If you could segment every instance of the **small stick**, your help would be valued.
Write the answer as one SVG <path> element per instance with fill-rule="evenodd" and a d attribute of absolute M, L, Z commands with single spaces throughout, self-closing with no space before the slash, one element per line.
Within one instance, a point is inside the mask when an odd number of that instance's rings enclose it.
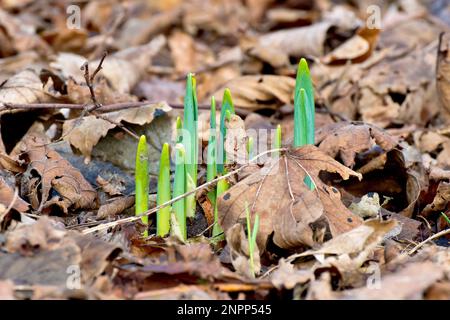
<path fill-rule="evenodd" d="M 414 253 L 425 244 L 433 240 L 450 233 L 450 228 L 443 230 L 438 233 L 431 236 L 417 245 L 411 250 L 408 253 L 408 255 L 412 255 Z"/>

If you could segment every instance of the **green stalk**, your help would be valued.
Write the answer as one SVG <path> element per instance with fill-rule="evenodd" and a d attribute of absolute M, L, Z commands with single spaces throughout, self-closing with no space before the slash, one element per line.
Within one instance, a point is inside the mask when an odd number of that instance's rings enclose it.
<path fill-rule="evenodd" d="M 308 144 L 314 144 L 315 124 L 314 125 L 315 117 L 314 94 L 309 68 L 306 61 L 303 57 L 300 61 L 297 72 L 294 100 L 294 140 L 293 147 L 299 147 Z M 306 176 L 305 183 L 311 191 L 314 189 L 314 185 L 310 178 Z"/>
<path fill-rule="evenodd" d="M 214 224 L 212 234 L 212 238 L 217 237 L 222 234 L 223 234 L 223 230 L 220 225 L 219 223 L 218 212 L 218 208 L 217 201 L 215 201 L 214 208 Z M 216 193 L 216 199 L 230 188 L 230 186 L 227 180 L 226 179 L 222 179 L 217 182 Z"/>
<path fill-rule="evenodd" d="M 280 149 L 281 147 L 281 126 L 282 125 L 278 124 L 274 135 L 272 146 L 273 149 Z M 274 152 L 274 158 L 278 158 L 280 154 L 279 150 L 278 152 Z"/>
<path fill-rule="evenodd" d="M 176 143 L 182 143 L 183 138 L 182 133 L 183 124 L 181 118 L 178 116 L 176 120 Z"/>
<path fill-rule="evenodd" d="M 225 173 L 225 169 L 224 165 L 226 161 L 226 154 L 224 148 L 224 144 L 226 135 L 226 131 L 225 120 L 227 117 L 227 111 L 231 114 L 235 114 L 235 110 L 233 104 L 230 89 L 226 88 L 223 95 L 221 111 L 220 122 L 220 132 L 219 139 L 218 143 L 217 168 L 218 173 L 223 174 Z"/>
<path fill-rule="evenodd" d="M 162 204 L 171 200 L 170 183 L 170 170 L 169 149 L 169 145 L 165 143 L 161 152 L 159 172 L 157 192 L 157 206 L 162 205 Z M 170 230 L 170 214 L 171 210 L 170 206 L 166 206 L 166 207 L 159 209 L 157 213 L 157 235 L 162 237 L 168 234 Z"/>
<path fill-rule="evenodd" d="M 182 138 L 186 154 L 186 184 L 187 186 L 186 191 L 190 191 L 196 188 L 197 180 L 198 141 L 198 106 L 196 94 L 196 84 L 194 76 L 190 72 L 187 76 L 186 87 L 186 93 L 184 99 L 184 121 L 183 125 L 184 129 L 184 133 L 190 136 Z M 186 197 L 186 215 L 191 218 L 195 216 L 196 204 L 195 193 Z"/>
<path fill-rule="evenodd" d="M 252 136 L 248 137 L 247 146 L 248 159 L 251 160 L 254 156 L 254 140 Z"/>
<path fill-rule="evenodd" d="M 142 135 L 139 140 L 136 156 L 135 171 L 135 214 L 138 215 L 148 210 L 149 194 L 149 179 L 148 148 L 145 135 Z M 144 225 L 148 225 L 148 216 L 144 216 L 140 219 Z M 148 237 L 148 230 L 145 230 L 143 234 L 144 237 Z"/>
<path fill-rule="evenodd" d="M 182 144 L 176 144 L 176 161 L 175 174 L 173 186 L 173 198 L 181 195 L 185 193 L 186 186 L 186 182 L 185 157 L 185 152 L 184 148 Z M 185 241 L 187 238 L 186 220 L 185 203 L 184 199 L 180 199 L 173 204 L 173 212 L 175 216 L 175 224 L 172 224 L 171 228 L 171 232 L 177 236 L 181 239 Z M 178 234 L 176 234 L 178 230 Z"/>
<path fill-rule="evenodd" d="M 254 256 L 255 250 L 256 238 L 259 227 L 259 215 L 255 215 L 255 219 L 253 229 L 251 227 L 251 223 L 250 212 L 248 208 L 248 204 L 246 202 L 246 214 L 247 234 L 249 251 L 250 265 L 251 273 L 253 277 L 255 277 Z"/>
<path fill-rule="evenodd" d="M 217 153 L 216 149 L 217 145 L 216 138 L 216 105 L 214 95 L 211 99 L 210 125 L 210 134 L 208 143 L 207 164 L 207 181 L 211 181 L 217 176 L 216 153 Z"/>
<path fill-rule="evenodd" d="M 449 226 L 450 226 L 450 219 L 445 213 L 441 212 L 441 214 L 444 218 Z"/>

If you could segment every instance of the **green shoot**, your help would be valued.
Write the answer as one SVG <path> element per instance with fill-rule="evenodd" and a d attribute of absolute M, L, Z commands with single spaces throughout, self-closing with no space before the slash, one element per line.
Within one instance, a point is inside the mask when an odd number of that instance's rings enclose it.
<path fill-rule="evenodd" d="M 149 179 L 148 148 L 145 135 L 142 135 L 139 140 L 136 156 L 135 171 L 135 214 L 138 215 L 143 213 L 148 210 L 149 195 Z M 148 216 L 144 216 L 140 219 L 144 225 L 148 225 Z M 145 230 L 143 236 L 148 238 L 148 230 Z"/>
<path fill-rule="evenodd" d="M 176 122 L 176 143 L 182 143 L 183 136 L 182 135 L 182 131 L 183 125 L 182 121 L 180 117 L 177 117 Z"/>
<path fill-rule="evenodd" d="M 227 88 L 224 92 L 222 103 L 221 113 L 220 118 L 220 132 L 219 139 L 218 143 L 217 168 L 218 173 L 223 174 L 225 173 L 224 165 L 226 160 L 226 156 L 224 148 L 224 144 L 226 135 L 225 119 L 229 119 L 231 114 L 235 114 L 235 110 L 233 104 L 230 90 Z"/>
<path fill-rule="evenodd" d="M 214 95 L 211 99 L 210 125 L 210 134 L 208 143 L 207 164 L 207 181 L 213 180 L 217 175 L 217 168 L 216 161 L 217 153 L 216 149 L 217 145 L 216 138 L 216 105 Z"/>
<path fill-rule="evenodd" d="M 441 212 L 441 214 L 444 218 L 449 226 L 450 226 L 450 219 L 445 213 Z"/>
<path fill-rule="evenodd" d="M 247 234 L 249 251 L 250 261 L 250 265 L 251 273 L 252 277 L 255 277 L 254 256 L 255 252 L 256 238 L 259 227 L 259 215 L 257 215 L 256 213 L 253 228 L 252 230 L 251 226 L 251 222 L 250 213 L 247 202 L 245 206 L 246 210 L 246 214 Z"/>
<path fill-rule="evenodd" d="M 216 193 L 216 195 L 214 203 L 214 223 L 212 233 L 212 237 L 217 237 L 222 234 L 223 234 L 223 230 L 220 225 L 219 223 L 218 212 L 218 207 L 216 199 L 230 188 L 228 181 L 226 179 L 222 179 L 217 182 Z"/>
<path fill-rule="evenodd" d="M 306 60 L 302 58 L 298 66 L 295 89 L 294 100 L 294 147 L 299 147 L 308 144 L 314 144 L 315 124 L 314 126 L 315 116 L 314 93 L 309 69 Z M 306 176 L 305 183 L 312 191 L 315 188 L 310 178 Z"/>
<path fill-rule="evenodd" d="M 281 125 L 279 124 L 276 129 L 273 140 L 272 147 L 274 149 L 280 149 L 281 147 Z M 279 150 L 278 152 L 275 152 L 274 155 L 275 158 L 278 158 L 280 154 Z"/>
<path fill-rule="evenodd" d="M 184 148 L 182 144 L 177 144 L 175 150 L 176 148 L 176 161 L 175 174 L 173 186 L 173 198 L 181 195 L 185 193 L 186 185 L 185 154 Z M 184 242 L 187 238 L 186 220 L 185 203 L 184 199 L 180 199 L 173 204 L 173 212 L 175 216 L 176 223 L 177 229 L 173 224 L 171 227 L 171 232 L 173 233 L 178 229 L 180 234 L 178 235 Z"/>
<path fill-rule="evenodd" d="M 186 93 L 184 99 L 184 132 L 190 136 L 182 138 L 186 154 L 186 161 L 187 187 L 186 191 L 190 191 L 196 188 L 197 179 L 198 143 L 198 106 L 196 94 L 196 84 L 195 79 L 190 72 L 187 77 L 186 86 Z M 196 204 L 195 194 L 186 197 L 186 215 L 191 218 L 195 216 Z"/>
<path fill-rule="evenodd" d="M 157 196 L 157 206 L 162 205 L 162 204 L 171 200 L 170 185 L 170 169 L 169 150 L 169 146 L 166 142 L 163 146 L 160 159 L 159 175 L 158 179 Z M 159 209 L 157 213 L 157 235 L 162 237 L 168 234 L 170 230 L 170 214 L 171 210 L 170 206 L 166 206 L 166 207 Z"/>
<path fill-rule="evenodd" d="M 248 159 L 250 160 L 251 159 L 254 157 L 254 140 L 252 136 L 248 137 L 247 146 Z"/>

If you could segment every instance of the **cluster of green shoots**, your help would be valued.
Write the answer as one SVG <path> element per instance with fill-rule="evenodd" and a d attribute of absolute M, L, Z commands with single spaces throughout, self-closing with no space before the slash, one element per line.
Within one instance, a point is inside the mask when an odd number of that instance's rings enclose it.
<path fill-rule="evenodd" d="M 177 197 L 190 192 L 188 196 L 181 198 L 170 206 L 166 206 L 158 210 L 156 218 L 157 222 L 156 229 L 157 235 L 162 237 L 171 234 L 185 241 L 187 237 L 186 219 L 194 217 L 196 212 L 196 199 L 193 191 L 197 186 L 199 144 L 198 139 L 198 104 L 196 94 L 196 82 L 193 74 L 188 74 L 186 82 L 186 93 L 184 99 L 184 116 L 183 121 L 178 117 L 176 124 L 175 171 L 172 189 L 170 181 L 170 154 L 169 145 L 165 142 L 161 152 L 157 192 L 157 207 Z M 294 99 L 294 148 L 307 144 L 314 144 L 314 94 L 308 66 L 305 59 L 301 59 L 298 67 Z M 227 133 L 226 122 L 235 112 L 230 90 L 225 88 L 221 106 L 218 137 L 216 135 L 217 126 L 216 121 L 216 106 L 215 97 L 211 98 L 210 132 L 207 153 L 207 182 L 227 173 L 226 165 L 225 138 Z M 137 216 L 148 210 L 149 177 L 148 172 L 148 150 L 145 136 L 141 136 L 137 149 L 136 160 L 135 184 L 136 188 L 136 203 L 135 210 Z M 217 200 L 230 186 L 226 179 L 220 179 L 214 189 L 209 191 L 207 195 L 214 211 L 214 223 L 212 231 L 212 238 L 222 237 L 223 232 L 218 221 L 218 211 Z M 256 214 L 253 229 L 250 228 L 250 214 L 246 208 L 249 247 L 254 248 L 260 217 Z M 273 149 L 281 149 L 281 126 L 277 125 L 272 145 Z M 253 138 L 248 138 L 247 149 L 249 159 L 256 157 Z M 308 176 L 304 182 L 313 190 L 313 183 Z M 142 223 L 148 226 L 148 216 L 142 216 Z M 144 236 L 148 236 L 148 231 L 144 231 Z M 254 258 L 251 254 L 251 266 Z M 278 151 L 274 156 L 280 156 Z"/>

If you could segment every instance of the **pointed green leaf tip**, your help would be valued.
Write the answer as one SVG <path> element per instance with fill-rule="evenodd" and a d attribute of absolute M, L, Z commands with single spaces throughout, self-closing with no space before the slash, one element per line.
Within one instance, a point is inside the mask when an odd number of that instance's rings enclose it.
<path fill-rule="evenodd" d="M 217 164 L 217 171 L 221 174 L 223 174 L 225 170 L 224 165 L 226 161 L 226 157 L 224 148 L 224 144 L 226 133 L 225 119 L 229 119 L 231 114 L 235 114 L 235 110 L 230 90 L 227 87 L 224 91 L 222 102 L 219 129 L 220 127 L 220 133 L 218 141 L 218 149 Z"/>
<path fill-rule="evenodd" d="M 304 58 L 301 58 L 298 66 L 297 73 L 295 89 L 294 102 L 294 107 L 299 104 L 301 99 L 300 94 L 301 93 L 300 89 L 304 89 L 306 94 L 308 104 L 305 112 L 309 128 L 308 133 L 306 137 L 306 144 L 314 144 L 315 118 L 314 90 L 311 79 L 310 72 L 307 62 Z"/>
<path fill-rule="evenodd" d="M 160 159 L 160 167 L 158 180 L 157 197 L 157 206 L 161 205 L 171 200 L 170 187 L 170 163 L 169 146 L 166 142 L 163 146 Z M 159 209 L 157 213 L 157 236 L 164 236 L 168 234 L 170 230 L 170 206 L 166 206 L 166 207 Z"/>
<path fill-rule="evenodd" d="M 139 140 L 136 154 L 135 171 L 135 214 L 138 215 L 147 211 L 148 210 L 149 188 L 149 171 L 148 148 L 145 135 L 142 135 Z M 148 216 L 143 216 L 141 219 L 146 226 L 148 223 Z M 148 236 L 147 231 L 145 231 L 143 236 Z"/>

